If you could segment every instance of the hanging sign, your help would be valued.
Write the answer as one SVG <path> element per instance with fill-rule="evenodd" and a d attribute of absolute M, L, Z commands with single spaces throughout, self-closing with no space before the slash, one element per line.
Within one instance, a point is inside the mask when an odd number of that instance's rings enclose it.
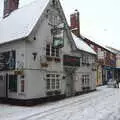
<path fill-rule="evenodd" d="M 53 47 L 58 48 L 62 48 L 64 45 L 64 23 L 62 23 L 59 25 L 54 29 L 52 30 L 54 31 L 53 34 Z"/>

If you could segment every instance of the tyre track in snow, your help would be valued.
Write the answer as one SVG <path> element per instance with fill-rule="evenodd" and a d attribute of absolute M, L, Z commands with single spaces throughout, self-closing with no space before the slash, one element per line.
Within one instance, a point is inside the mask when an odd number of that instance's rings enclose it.
<path fill-rule="evenodd" d="M 30 115 L 21 119 L 18 120 L 28 120 L 41 119 L 47 116 L 47 117 L 51 115 L 52 113 L 52 115 L 57 113 L 58 112 L 62 111 L 63 109 L 68 107 L 69 106 L 73 106 L 74 104 L 74 106 L 78 104 L 79 105 L 85 103 L 86 103 L 91 100 L 93 99 L 94 100 L 97 96 L 97 99 L 101 98 L 101 95 L 104 93 L 102 92 L 97 91 L 92 94 L 91 93 L 87 94 L 89 96 L 82 96 L 80 97 L 84 97 L 73 101 L 69 103 L 58 106 L 45 110 L 46 111 L 36 113 L 32 115 Z M 112 95 L 114 93 L 109 93 L 109 95 L 107 91 L 105 91 L 103 99 Z M 98 95 L 99 93 L 99 97 Z"/>

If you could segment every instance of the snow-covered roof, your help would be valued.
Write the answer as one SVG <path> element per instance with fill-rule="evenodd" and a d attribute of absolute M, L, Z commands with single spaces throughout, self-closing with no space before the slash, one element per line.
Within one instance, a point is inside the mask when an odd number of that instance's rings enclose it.
<path fill-rule="evenodd" d="M 15 40 L 27 37 L 31 32 L 39 19 L 47 5 L 48 5 L 49 1 L 50 0 L 37 0 L 33 2 L 32 3 L 18 9 L 14 11 L 7 17 L 0 22 L 0 44 L 1 44 Z"/>
<path fill-rule="evenodd" d="M 105 49 L 110 52 L 114 53 L 114 52 L 106 47 L 107 46 L 103 44 L 105 43 L 101 43 L 99 39 L 99 41 L 92 38 L 92 37 L 86 35 L 82 36 L 84 35 L 81 35 L 82 39 L 87 39 L 96 44 L 104 49 Z"/>
<path fill-rule="evenodd" d="M 88 52 L 89 53 L 96 54 L 96 52 L 86 43 L 80 38 L 79 38 L 72 33 L 72 36 L 77 48 L 77 49 Z"/>
<path fill-rule="evenodd" d="M 120 50 L 117 49 L 109 46 L 106 46 L 106 50 L 107 49 L 111 52 L 115 54 L 120 54 Z"/>

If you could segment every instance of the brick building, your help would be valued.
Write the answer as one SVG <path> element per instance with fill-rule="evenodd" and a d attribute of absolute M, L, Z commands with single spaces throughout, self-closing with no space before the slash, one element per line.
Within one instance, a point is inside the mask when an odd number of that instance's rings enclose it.
<path fill-rule="evenodd" d="M 98 44 L 94 42 L 88 38 L 84 37 L 80 34 L 80 28 L 79 13 L 77 10 L 76 12 L 70 15 L 70 17 L 71 29 L 74 34 L 79 37 L 89 45 L 97 54 L 97 59 L 96 64 L 97 68 L 97 72 L 96 85 L 101 85 L 106 84 L 107 81 L 109 81 L 109 79 L 114 79 L 114 72 L 113 68 L 115 68 L 116 64 L 116 54 L 112 52 L 108 49 L 104 47 L 103 46 Z"/>

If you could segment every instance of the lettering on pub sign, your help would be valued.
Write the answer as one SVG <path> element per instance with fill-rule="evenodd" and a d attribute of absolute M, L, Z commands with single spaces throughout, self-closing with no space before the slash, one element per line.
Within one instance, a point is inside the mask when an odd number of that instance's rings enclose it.
<path fill-rule="evenodd" d="M 66 66 L 79 67 L 80 65 L 80 57 L 73 56 L 65 55 L 63 57 L 63 65 Z"/>

